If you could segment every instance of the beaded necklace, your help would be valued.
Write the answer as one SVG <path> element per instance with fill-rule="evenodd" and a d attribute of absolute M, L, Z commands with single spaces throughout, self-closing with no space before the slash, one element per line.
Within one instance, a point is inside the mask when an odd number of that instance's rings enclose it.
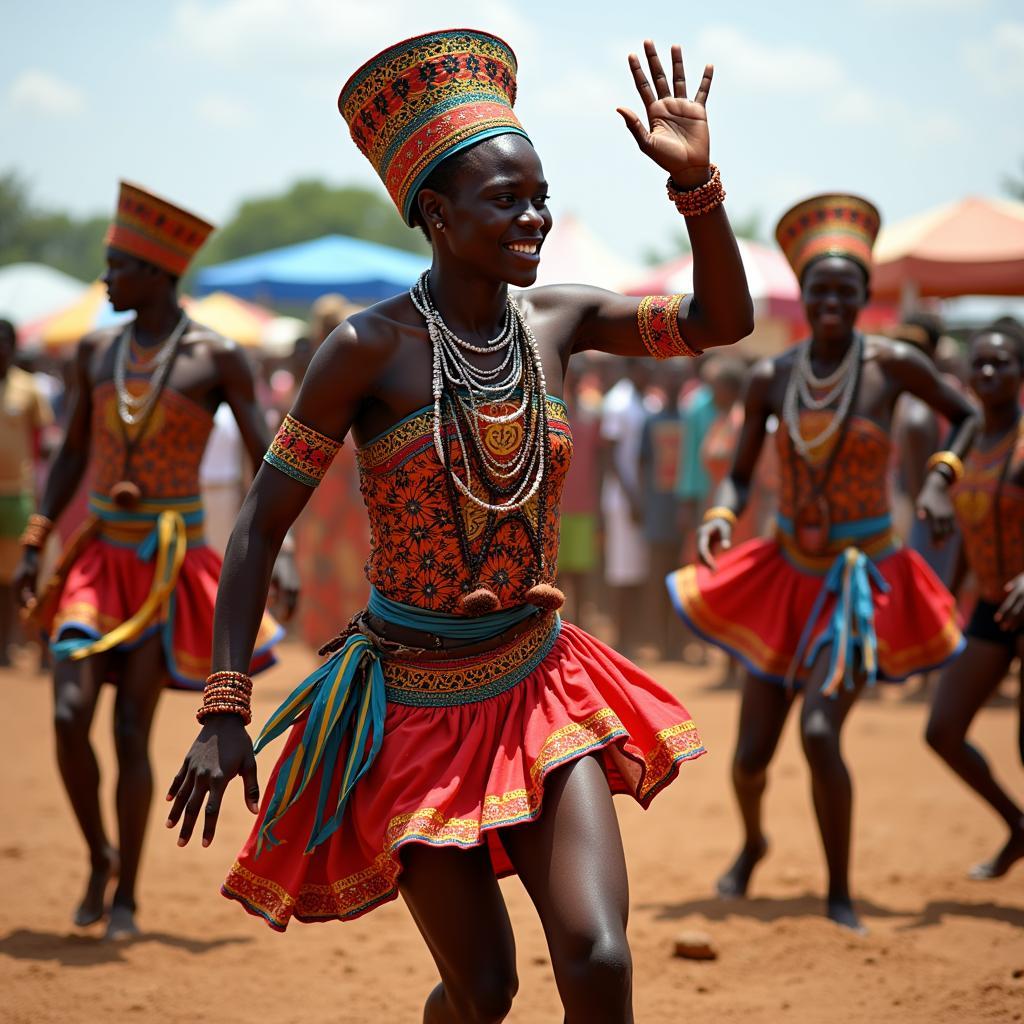
<path fill-rule="evenodd" d="M 459 602 L 468 614 L 482 614 L 496 610 L 500 600 L 478 579 L 499 525 L 514 519 L 522 525 L 534 558 L 534 577 L 525 599 L 541 607 L 559 608 L 565 598 L 545 580 L 544 529 L 547 509 L 548 427 L 545 376 L 537 341 L 518 306 L 508 298 L 500 332 L 484 346 L 468 343 L 448 327 L 429 294 L 428 273 L 424 272 L 409 292 L 412 303 L 425 320 L 432 347 L 433 444 L 442 467 L 460 550 L 470 576 L 470 589 Z M 520 422 L 524 424 L 515 452 L 500 457 L 490 451 L 482 433 L 488 428 Z M 485 512 L 487 520 L 476 552 L 471 545 L 459 497 Z M 468 354 L 502 354 L 499 364 L 484 370 L 469 362 Z M 446 426 L 452 437 L 445 441 Z"/>

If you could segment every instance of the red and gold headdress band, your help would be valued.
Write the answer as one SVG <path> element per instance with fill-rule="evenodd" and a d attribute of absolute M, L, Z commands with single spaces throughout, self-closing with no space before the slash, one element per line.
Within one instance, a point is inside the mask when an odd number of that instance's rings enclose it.
<path fill-rule="evenodd" d="M 855 261 L 870 275 L 872 263 L 872 248 L 880 227 L 880 213 L 874 205 L 861 197 L 845 194 L 825 194 L 812 197 L 801 202 L 784 214 L 776 229 L 776 238 L 788 261 L 799 279 L 811 261 L 824 256 L 841 256 Z"/>
<path fill-rule="evenodd" d="M 214 228 L 210 223 L 151 193 L 136 185 L 121 181 L 116 216 L 105 237 L 105 244 L 159 267 L 176 276 L 183 274 L 197 251 Z"/>
<path fill-rule="evenodd" d="M 358 148 L 374 167 L 406 222 L 413 224 L 413 200 L 431 172 L 444 158 L 474 143 L 499 134 L 513 133 L 528 137 L 512 110 L 516 95 L 517 60 L 511 48 L 500 38 L 477 30 L 452 29 L 428 33 L 396 44 L 372 58 L 351 76 L 342 89 L 337 103 Z"/>

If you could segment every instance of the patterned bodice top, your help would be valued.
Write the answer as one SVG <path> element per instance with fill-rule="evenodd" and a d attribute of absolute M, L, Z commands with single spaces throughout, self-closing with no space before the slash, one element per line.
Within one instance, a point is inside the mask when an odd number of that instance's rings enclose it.
<path fill-rule="evenodd" d="M 957 520 L 961 531 L 967 563 L 976 576 L 980 597 L 999 604 L 1005 597 L 1004 584 L 1024 571 L 1024 486 L 1012 481 L 1020 480 L 1024 465 L 1024 419 L 1022 419 L 1015 434 L 1009 434 L 1003 441 L 987 451 L 972 449 L 964 461 L 964 476 L 952 490 Z M 997 490 L 999 494 L 998 524 L 994 502 Z"/>
<path fill-rule="evenodd" d="M 111 380 L 97 386 L 93 395 L 91 446 L 92 490 L 104 496 L 119 482 L 129 480 L 141 488 L 143 499 L 192 497 L 199 494 L 199 467 L 213 424 L 213 418 L 207 410 L 183 395 L 165 387 L 140 437 L 137 429 L 123 424 L 118 413 L 115 386 Z M 127 469 L 125 463 L 126 436 L 131 439 L 131 451 Z"/>
<path fill-rule="evenodd" d="M 863 417 L 853 416 L 848 424 L 824 489 L 832 524 L 846 523 L 885 516 L 890 513 L 889 487 L 890 440 L 880 426 Z M 816 493 L 816 484 L 823 476 L 837 436 L 812 453 L 813 475 L 804 459 L 794 452 L 785 423 L 780 423 L 775 435 L 779 458 L 781 483 L 780 496 L 780 514 L 791 519 L 795 518 L 797 510 Z M 802 411 L 801 416 L 801 433 L 806 438 L 812 438 L 821 433 L 831 418 L 830 412 Z M 794 465 L 796 469 L 796 488 L 794 493 Z"/>
<path fill-rule="evenodd" d="M 553 575 L 558 553 L 559 507 L 564 479 L 572 457 L 572 438 L 564 402 L 548 397 L 549 451 L 543 523 L 538 523 L 538 502 L 535 496 L 520 513 L 492 516 L 460 494 L 457 500 L 471 554 L 482 559 L 477 582 L 471 578 L 453 519 L 449 483 L 434 446 L 432 409 L 417 411 L 357 451 L 360 487 L 370 523 L 372 549 L 366 566 L 368 581 L 387 598 L 430 611 L 462 615 L 458 599 L 476 585 L 486 586 L 498 597 L 502 610 L 524 604 L 524 594 L 535 582 L 536 562 L 529 537 L 540 532 L 548 574 Z M 519 422 L 481 426 L 482 440 L 492 455 L 514 457 L 524 430 Z"/>

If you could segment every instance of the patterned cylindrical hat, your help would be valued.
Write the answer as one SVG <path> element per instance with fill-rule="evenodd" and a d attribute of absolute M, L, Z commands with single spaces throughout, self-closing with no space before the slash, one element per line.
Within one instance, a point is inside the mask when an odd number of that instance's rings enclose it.
<path fill-rule="evenodd" d="M 803 200 L 783 215 L 776 229 L 776 238 L 788 261 L 799 279 L 810 262 L 822 256 L 841 256 L 854 260 L 870 275 L 872 263 L 872 249 L 880 227 L 881 218 L 878 210 L 872 203 L 858 196 L 846 194 L 823 194 Z"/>
<path fill-rule="evenodd" d="M 194 256 L 213 229 L 213 225 L 136 185 L 121 181 L 116 217 L 108 229 L 105 239 L 106 244 L 159 267 L 176 276 L 183 274 Z"/>
<path fill-rule="evenodd" d="M 447 156 L 474 143 L 499 134 L 513 133 L 528 137 L 514 113 L 517 64 L 512 48 L 497 36 L 471 29 L 450 29 L 426 34 L 395 44 L 369 60 L 352 75 L 342 89 L 337 103 L 357 146 L 377 172 L 406 222 L 412 225 L 413 200 L 432 170 Z"/>

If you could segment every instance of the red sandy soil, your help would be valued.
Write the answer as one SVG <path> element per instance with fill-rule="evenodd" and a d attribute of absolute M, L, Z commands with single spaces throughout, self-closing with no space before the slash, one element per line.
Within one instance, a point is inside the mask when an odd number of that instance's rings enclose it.
<path fill-rule="evenodd" d="M 891 692 L 862 701 L 847 724 L 846 749 L 856 786 L 853 886 L 871 935 L 862 939 L 840 930 L 820 916 L 824 872 L 794 720 L 790 722 L 772 773 L 766 812 L 774 849 L 755 877 L 750 901 L 722 903 L 711 896 L 715 876 L 732 859 L 739 833 L 728 779 L 739 695 L 715 686 L 721 663 L 704 670 L 652 665 L 653 673 L 682 698 L 700 724 L 711 754 L 688 766 L 646 813 L 623 798 L 618 804 L 630 871 L 637 1020 L 807 1024 L 903 1022 L 929 1024 L 1024 1021 L 1024 863 L 1006 878 L 985 884 L 965 879 L 966 868 L 991 854 L 1003 840 L 1001 825 L 923 745 L 926 705 Z M 0 1020 L 14 1024 L 125 1022 L 319 1024 L 419 1021 L 422 1001 L 437 976 L 403 904 L 394 902 L 349 925 L 293 925 L 281 936 L 218 895 L 219 884 L 251 822 L 236 785 L 225 805 L 215 846 L 179 849 L 161 823 L 167 809 L 161 797 L 195 732 L 193 696 L 169 692 L 159 711 L 152 745 L 158 785 L 140 892 L 141 939 L 120 945 L 103 942 L 101 927 L 76 932 L 69 920 L 86 878 L 84 850 L 58 782 L 51 735 L 49 686 L 24 657 L 18 670 L 0 671 L 0 712 L 7 731 L 2 757 L 0 861 Z M 509 1020 L 519 1024 L 562 1020 L 540 926 L 516 878 L 502 882 L 517 935 L 521 989 Z M 980 714 L 973 734 L 1017 795 L 1024 797 L 1024 774 L 1015 754 L 1015 712 L 1006 696 Z M 315 661 L 304 648 L 288 645 L 281 665 L 259 681 L 255 717 L 264 717 Z M 674 935 L 694 928 L 708 933 L 720 953 L 713 963 L 672 958 Z M 112 802 L 111 693 L 105 693 L 93 732 L 100 749 L 108 808 Z M 261 777 L 269 774 L 270 754 L 261 760 Z"/>

